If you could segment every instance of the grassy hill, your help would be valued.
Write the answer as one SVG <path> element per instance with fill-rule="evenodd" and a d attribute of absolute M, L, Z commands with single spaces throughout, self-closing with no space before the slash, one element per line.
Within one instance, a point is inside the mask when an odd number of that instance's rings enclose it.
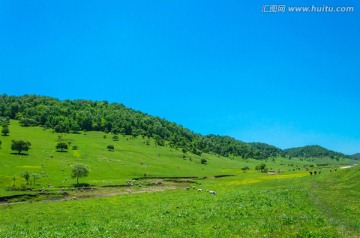
<path fill-rule="evenodd" d="M 286 149 L 284 150 L 286 154 L 293 157 L 311 158 L 328 158 L 335 159 L 346 158 L 350 158 L 350 156 L 337 152 L 329 150 L 323 147 L 316 145 L 312 145 L 308 146 L 301 147 Z"/>
<path fill-rule="evenodd" d="M 18 121 L 12 120 L 9 127 L 10 131 L 9 136 L 1 136 L 2 144 L 0 151 L 1 164 L 0 169 L 0 194 L 5 193 L 5 187 L 11 187 L 14 183 L 13 178 L 15 177 L 15 185 L 20 186 L 25 181 L 20 174 L 25 172 L 44 174 L 37 182 L 44 188 L 49 184 L 56 187 L 65 186 L 70 187 L 75 181 L 70 178 L 72 166 L 79 164 L 87 165 L 91 169 L 90 176 L 83 180 L 88 183 L 97 185 L 116 184 L 123 184 L 128 179 L 145 176 L 149 177 L 180 176 L 194 176 L 201 177 L 236 173 L 243 166 L 255 167 L 258 161 L 252 160 L 231 159 L 223 157 L 204 153 L 200 156 L 188 152 L 186 153 L 168 146 L 158 146 L 154 140 L 146 138 L 120 135 L 118 141 L 114 141 L 111 134 L 100 132 L 89 132 L 78 134 L 69 134 L 55 133 L 40 127 L 21 127 Z M 20 140 L 31 141 L 32 146 L 26 155 L 18 155 L 11 149 L 11 140 Z M 55 149 L 56 145 L 60 140 L 70 144 L 70 149 L 66 152 L 60 152 Z M 115 147 L 114 151 L 107 150 L 107 146 L 111 144 Z M 205 159 L 207 164 L 201 164 L 201 159 Z M 77 146 L 78 150 L 72 150 L 72 146 Z"/>
<path fill-rule="evenodd" d="M 84 131 L 93 131 L 137 137 L 147 138 L 159 146 L 164 146 L 165 144 L 173 149 L 177 149 L 182 151 L 199 155 L 203 153 L 208 153 L 231 158 L 235 156 L 247 159 L 250 158 L 260 160 L 264 160 L 281 156 L 303 157 L 308 158 L 326 157 L 334 159 L 350 158 L 343 154 L 331 151 L 319 146 L 309 146 L 284 150 L 278 148 L 264 143 L 248 143 L 237 140 L 228 136 L 210 135 L 205 136 L 201 135 L 170 121 L 138 111 L 132 109 L 118 103 L 110 103 L 106 101 L 76 100 L 59 100 L 55 98 L 35 95 L 11 96 L 4 94 L 0 96 L 0 125 L 6 125 L 9 119 L 18 120 L 20 125 L 25 127 L 36 126 L 40 126 L 57 133 L 78 133 Z"/>

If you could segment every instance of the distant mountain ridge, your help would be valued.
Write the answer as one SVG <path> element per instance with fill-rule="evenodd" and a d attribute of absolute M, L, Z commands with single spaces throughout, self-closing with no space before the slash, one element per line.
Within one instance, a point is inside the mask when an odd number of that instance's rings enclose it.
<path fill-rule="evenodd" d="M 351 155 L 351 158 L 356 160 L 360 160 L 360 153 L 356 153 L 356 154 Z"/>
<path fill-rule="evenodd" d="M 109 103 L 105 101 L 77 100 L 60 100 L 51 97 L 34 95 L 10 96 L 4 94 L 0 96 L 0 122 L 9 121 L 9 119 L 19 120 L 20 125 L 25 126 L 40 126 L 46 129 L 50 129 L 57 133 L 77 133 L 80 131 L 102 131 L 105 133 L 120 134 L 153 138 L 159 146 L 168 146 L 172 148 L 181 149 L 184 154 L 189 152 L 199 155 L 203 152 L 216 154 L 227 157 L 238 156 L 244 159 L 251 158 L 261 160 L 279 156 L 283 157 L 287 156 L 300 157 L 327 157 L 335 159 L 342 157 L 350 158 L 341 153 L 328 150 L 320 146 L 308 146 L 283 150 L 274 146 L 259 142 L 247 143 L 228 136 L 210 135 L 203 136 L 179 125 L 173 122 L 138 111 L 132 109 L 118 103 Z"/>

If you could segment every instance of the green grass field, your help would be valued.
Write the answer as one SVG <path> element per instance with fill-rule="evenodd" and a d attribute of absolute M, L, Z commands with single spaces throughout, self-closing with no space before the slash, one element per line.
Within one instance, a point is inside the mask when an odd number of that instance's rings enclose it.
<path fill-rule="evenodd" d="M 152 140 L 147 146 L 147 138 L 136 138 L 119 136 L 119 141 L 113 141 L 109 133 L 105 139 L 102 132 L 90 132 L 79 134 L 56 134 L 38 127 L 23 128 L 19 126 L 17 121 L 11 121 L 9 136 L 1 136 L 2 144 L 0 151 L 0 197 L 21 194 L 30 195 L 0 205 L 0 237 L 360 237 L 360 178 L 358 166 L 348 169 L 339 169 L 340 164 L 347 164 L 351 161 L 319 160 L 307 161 L 279 158 L 266 162 L 268 168 L 274 171 L 284 171 L 280 174 L 270 175 L 253 170 L 255 166 L 263 161 L 232 159 L 206 154 L 199 156 L 188 154 L 183 158 L 183 152 L 167 147 L 158 147 Z M 88 177 L 80 179 L 80 182 L 89 183 L 94 190 L 82 192 L 70 189 L 76 181 L 70 177 L 71 169 L 74 164 L 86 164 L 91 170 Z M 11 140 L 28 140 L 32 143 L 31 150 L 25 155 L 11 154 Z M 20 175 L 26 170 L 30 172 L 44 174 L 34 184 L 26 186 L 32 191 L 9 191 L 9 188 L 17 188 L 24 187 L 26 182 Z M 63 140 L 79 147 L 79 149 L 66 152 L 57 152 L 55 147 L 60 135 Z M 304 165 L 314 165 L 319 163 L 330 164 L 321 170 L 321 175 L 312 176 L 304 169 Z M 126 180 L 143 177 L 145 173 L 147 178 L 138 180 L 143 186 L 117 186 L 126 184 Z M 159 177 L 198 177 L 186 179 L 164 180 Z M 112 153 L 105 148 L 111 143 L 116 147 Z M 34 197 L 29 197 L 44 189 L 47 193 Z M 251 169 L 246 174 L 240 169 L 248 165 Z M 162 186 L 153 186 L 154 181 L 162 181 Z M 206 165 L 199 163 L 202 158 L 208 161 Z M 209 194 L 206 190 L 216 191 L 216 195 Z M 234 175 L 232 176 L 215 178 L 219 175 Z M 204 192 L 197 192 L 200 187 Z M 314 170 L 321 169 L 315 166 Z"/>

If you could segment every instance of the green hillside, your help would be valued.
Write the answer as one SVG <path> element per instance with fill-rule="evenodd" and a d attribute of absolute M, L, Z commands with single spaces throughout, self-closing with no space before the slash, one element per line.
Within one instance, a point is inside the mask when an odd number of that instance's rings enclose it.
<path fill-rule="evenodd" d="M 77 134 L 71 134 L 55 133 L 51 130 L 40 127 L 21 127 L 18 121 L 12 120 L 9 126 L 10 135 L 1 137 L 2 145 L 0 152 L 1 163 L 0 170 L 0 194 L 5 193 L 5 188 L 13 185 L 15 176 L 15 185 L 19 186 L 25 182 L 20 176 L 22 172 L 27 171 L 31 173 L 45 174 L 37 181 L 42 187 L 50 184 L 57 187 L 64 186 L 70 186 L 75 182 L 70 177 L 72 166 L 76 164 L 84 164 L 90 167 L 91 171 L 90 175 L 85 181 L 91 184 L 101 185 L 112 184 L 123 184 L 128 179 L 145 176 L 149 177 L 180 176 L 194 176 L 201 177 L 236 173 L 243 166 L 248 165 L 255 168 L 256 160 L 251 160 L 231 159 L 205 153 L 200 156 L 189 152 L 184 153 L 181 149 L 172 148 L 167 144 L 161 147 L 151 138 L 120 135 L 118 141 L 113 140 L 113 135 L 100 132 L 89 132 Z M 12 140 L 23 140 L 31 142 L 31 149 L 24 155 L 18 155 L 11 148 Z M 70 149 L 65 152 L 56 151 L 56 145 L 60 140 L 70 144 Z M 108 145 L 114 145 L 114 151 L 107 150 Z M 206 163 L 202 164 L 201 159 L 206 160 Z M 76 150 L 71 149 L 76 146 Z"/>
<path fill-rule="evenodd" d="M 113 139 L 114 134 L 97 131 L 90 131 L 79 133 L 54 133 L 52 129 L 47 129 L 38 126 L 22 127 L 17 120 L 10 120 L 8 136 L 1 136 L 2 145 L 0 151 L 0 213 L 0 237 L 171 237 L 240 237 L 264 237 L 270 234 L 274 237 L 355 237 L 360 234 L 358 225 L 360 212 L 354 204 L 358 203 L 359 188 L 357 183 L 358 167 L 340 171 L 341 164 L 348 165 L 350 161 L 344 157 L 338 160 L 326 158 L 309 161 L 292 158 L 275 157 L 271 160 L 263 161 L 252 159 L 244 159 L 231 153 L 228 157 L 203 152 L 199 155 L 172 147 L 167 141 L 162 147 L 152 138 L 129 135 L 118 135 L 118 141 Z M 86 187 L 74 188 L 76 180 L 71 177 L 71 171 L 75 164 L 83 164 L 90 168 L 89 176 L 79 180 L 85 185 L 89 184 L 91 191 Z M 31 142 L 31 149 L 20 154 L 11 150 L 12 140 L 22 140 Z M 25 171 L 42 175 L 35 182 L 28 185 L 21 175 Z M 64 153 L 56 149 L 57 142 L 64 142 L 70 146 Z M 263 162 L 270 173 L 262 173 L 254 168 Z M 327 166 L 317 166 L 318 161 L 326 161 Z M 125 181 L 136 179 L 136 185 L 130 185 Z M 220 138 L 216 136 L 223 143 L 231 139 L 226 137 Z M 314 171 L 321 171 L 321 175 L 309 175 Z M 114 151 L 107 150 L 108 145 L 114 145 Z M 342 204 L 332 202 L 335 196 Z M 210 194 L 207 190 L 216 191 L 216 195 Z M 250 170 L 241 170 L 248 166 Z M 201 164 L 202 159 L 207 161 Z"/>
<path fill-rule="evenodd" d="M 128 109 L 121 105 L 86 101 L 60 101 L 50 98 L 33 96 L 15 97 L 2 96 L 8 101 L 0 106 L 2 115 L 0 122 L 6 130 L 1 134 L 0 165 L 0 237 L 300 237 L 356 237 L 360 235 L 359 223 L 360 211 L 357 205 L 360 201 L 359 168 L 353 165 L 353 160 L 341 154 L 316 146 L 287 150 L 294 156 L 289 156 L 276 147 L 262 143 L 245 143 L 226 136 L 209 135 L 205 136 L 199 135 L 168 121 Z M 80 184 L 70 175 L 77 164 L 88 166 L 89 177 L 80 178 Z M 99 121 L 114 120 L 110 130 L 95 129 L 96 115 L 102 115 Z M 12 149 L 13 141 L 31 142 L 30 150 L 19 152 Z M 91 128 L 85 129 L 80 127 L 81 115 L 91 115 Z M 59 131 L 59 127 L 66 121 L 71 121 L 78 125 L 65 132 Z M 18 121 L 5 116 L 17 110 L 14 116 Z M 28 183 L 24 177 L 25 171 L 30 175 Z M 129 127 L 123 127 L 125 121 L 131 122 Z M 59 116 L 54 116 L 52 110 L 58 110 Z M 65 145 L 63 149 L 55 147 L 59 144 Z M 81 112 L 86 107 L 90 114 Z M 38 117 L 42 109 L 43 116 Z"/>
<path fill-rule="evenodd" d="M 360 153 L 356 153 L 356 154 L 351 155 L 351 158 L 356 160 L 360 160 Z"/>
<path fill-rule="evenodd" d="M 309 146 L 282 150 L 274 146 L 263 143 L 246 143 L 227 136 L 210 135 L 204 136 L 193 132 L 173 122 L 138 111 L 128 108 L 120 103 L 110 103 L 106 101 L 76 100 L 66 100 L 62 101 L 51 97 L 33 95 L 15 96 L 9 96 L 4 94 L 0 96 L 0 125 L 6 125 L 8 120 L 16 118 L 23 127 L 34 126 L 40 126 L 58 133 L 78 133 L 82 131 L 100 131 L 106 133 L 118 134 L 137 137 L 150 138 L 159 146 L 167 145 L 172 148 L 199 155 L 202 153 L 210 153 L 228 157 L 237 156 L 243 158 L 250 158 L 262 160 L 278 156 L 309 157 L 315 157 L 344 158 L 348 156 L 337 152 L 331 151 L 319 146 Z"/>
<path fill-rule="evenodd" d="M 316 145 L 312 145 L 308 146 L 301 147 L 286 149 L 284 150 L 287 155 L 294 157 L 309 158 L 313 157 L 318 158 L 328 158 L 335 159 L 346 158 L 350 158 L 350 157 L 341 153 L 332 151 L 320 146 Z"/>

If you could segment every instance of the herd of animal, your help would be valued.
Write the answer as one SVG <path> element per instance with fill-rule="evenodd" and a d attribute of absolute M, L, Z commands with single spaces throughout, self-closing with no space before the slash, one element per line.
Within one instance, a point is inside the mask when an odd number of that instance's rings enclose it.
<path fill-rule="evenodd" d="M 210 193 L 208 194 L 216 195 L 216 192 L 212 190 L 206 190 L 206 192 Z M 196 190 L 199 192 L 203 192 L 203 189 L 199 188 Z M 187 187 L 184 189 L 189 190 L 190 190 L 190 187 Z M 192 187 L 194 191 L 196 188 L 194 185 L 193 187 Z"/>

